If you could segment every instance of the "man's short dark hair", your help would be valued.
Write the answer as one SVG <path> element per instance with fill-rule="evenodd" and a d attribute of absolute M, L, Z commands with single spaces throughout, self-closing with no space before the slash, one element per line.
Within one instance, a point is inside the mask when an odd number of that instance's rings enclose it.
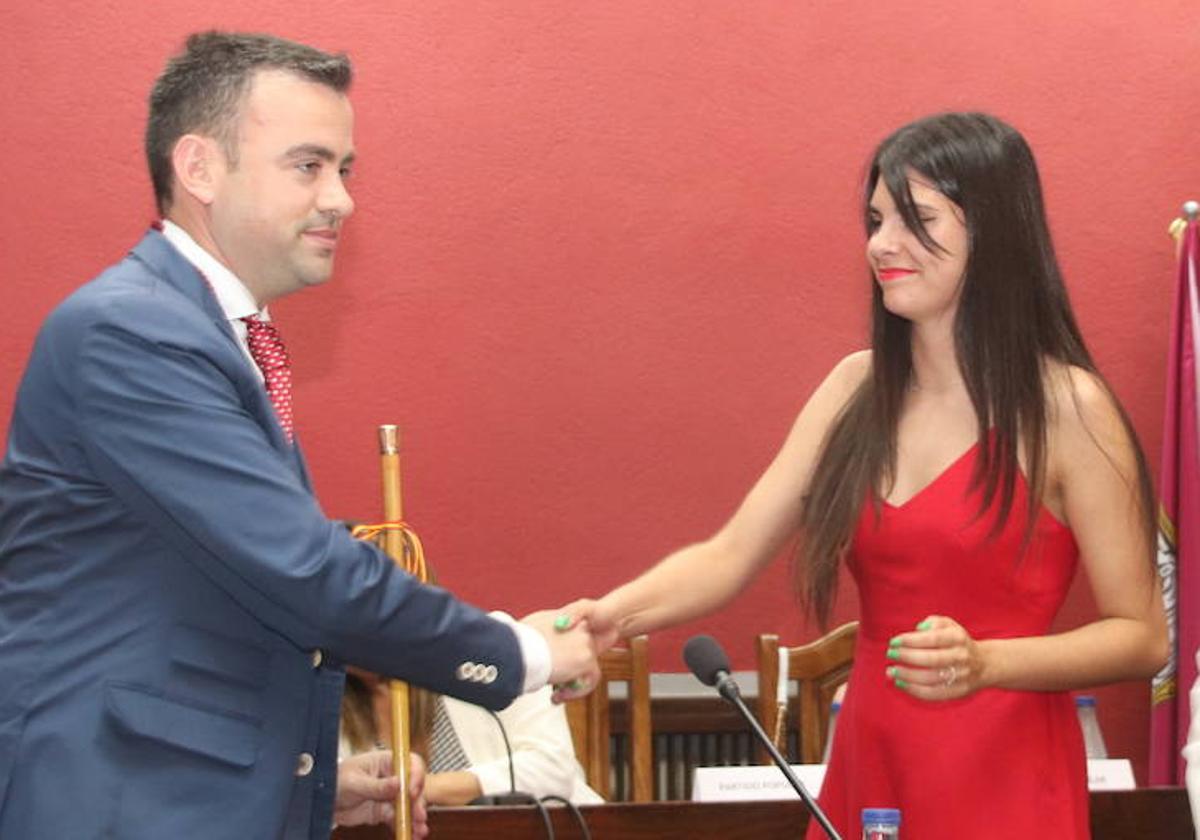
<path fill-rule="evenodd" d="M 188 36 L 184 51 L 171 59 L 153 87 L 149 99 L 149 116 L 145 136 L 145 148 L 159 214 L 165 215 L 172 202 L 172 150 L 178 139 L 189 133 L 204 134 L 218 139 L 231 166 L 237 163 L 237 120 L 242 102 L 259 70 L 281 70 L 345 93 L 352 82 L 352 67 L 345 53 L 328 53 L 305 45 L 268 35 L 209 31 Z"/>

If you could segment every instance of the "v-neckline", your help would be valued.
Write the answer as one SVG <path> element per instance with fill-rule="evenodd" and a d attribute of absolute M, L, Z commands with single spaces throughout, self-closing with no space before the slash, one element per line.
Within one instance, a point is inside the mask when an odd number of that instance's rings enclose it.
<path fill-rule="evenodd" d="M 946 466 L 926 484 L 902 502 L 894 503 L 886 498 L 882 500 L 884 506 L 894 510 L 902 510 L 927 493 L 960 465 L 977 450 L 980 444 L 977 440 Z"/>

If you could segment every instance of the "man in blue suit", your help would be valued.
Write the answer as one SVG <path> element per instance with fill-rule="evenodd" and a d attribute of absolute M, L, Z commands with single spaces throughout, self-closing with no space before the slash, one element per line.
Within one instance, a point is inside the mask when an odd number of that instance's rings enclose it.
<path fill-rule="evenodd" d="M 292 429 L 287 361 L 264 307 L 278 297 L 329 279 L 342 227 L 354 208 L 344 183 L 354 156 L 348 59 L 271 37 L 208 33 L 192 36 L 159 78 L 151 96 L 146 149 L 162 222 L 126 258 L 74 293 L 47 318 L 19 388 L 0 487 L 0 838 L 313 838 L 328 836 L 339 794 L 348 815 L 365 788 L 336 791 L 339 704 L 346 661 L 496 710 L 550 681 L 595 680 L 595 656 L 584 627 L 556 633 L 552 615 L 539 612 L 521 624 L 495 619 L 409 577 L 371 545 L 354 540 L 317 505 Z"/>

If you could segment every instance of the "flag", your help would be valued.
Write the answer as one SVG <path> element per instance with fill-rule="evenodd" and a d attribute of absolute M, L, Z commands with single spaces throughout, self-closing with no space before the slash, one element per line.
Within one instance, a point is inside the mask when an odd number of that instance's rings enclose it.
<path fill-rule="evenodd" d="M 1200 421 L 1200 386 L 1196 352 L 1200 329 L 1200 299 L 1197 294 L 1197 265 L 1200 247 L 1197 223 L 1193 218 L 1183 228 L 1170 334 L 1160 480 L 1160 497 L 1157 565 L 1165 599 L 1172 644 L 1171 659 L 1152 682 L 1150 785 L 1181 785 L 1184 778 L 1181 750 L 1187 736 L 1190 719 L 1188 694 L 1196 678 L 1195 658 L 1200 640 Z"/>

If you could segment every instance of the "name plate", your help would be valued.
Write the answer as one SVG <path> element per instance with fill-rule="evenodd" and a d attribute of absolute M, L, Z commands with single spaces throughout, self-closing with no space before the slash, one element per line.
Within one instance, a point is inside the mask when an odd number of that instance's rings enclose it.
<path fill-rule="evenodd" d="M 695 768 L 693 777 L 692 800 L 700 802 L 718 802 L 795 799 L 799 797 L 778 768 L 773 765 Z M 1136 790 L 1136 785 L 1130 760 L 1125 759 L 1088 759 L 1087 764 L 1089 791 L 1121 791 Z M 793 765 L 791 769 L 814 798 L 819 795 L 825 772 L 825 765 Z"/>
<path fill-rule="evenodd" d="M 718 802 L 799 799 L 798 795 L 778 767 L 771 765 L 716 767 L 695 767 L 693 778 L 692 800 L 699 802 Z M 825 765 L 792 765 L 791 769 L 814 798 L 819 795 L 825 772 Z"/>
<path fill-rule="evenodd" d="M 1126 759 L 1089 759 L 1087 763 L 1088 781 L 1088 787 L 1090 791 L 1124 791 L 1137 789 L 1130 761 Z"/>

